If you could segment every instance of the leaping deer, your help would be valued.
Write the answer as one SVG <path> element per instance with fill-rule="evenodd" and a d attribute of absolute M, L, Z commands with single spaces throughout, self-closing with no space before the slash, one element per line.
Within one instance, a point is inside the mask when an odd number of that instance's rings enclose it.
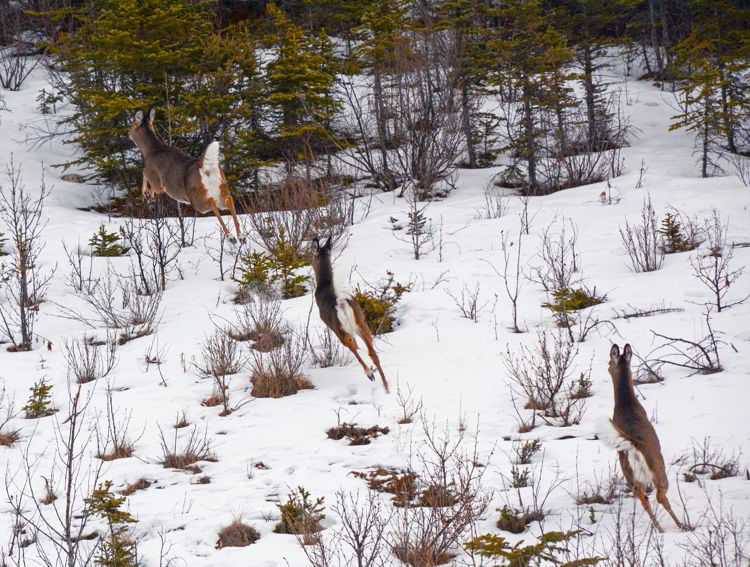
<path fill-rule="evenodd" d="M 658 531 L 663 531 L 650 506 L 646 490 L 651 483 L 656 487 L 656 499 L 666 510 L 680 529 L 687 529 L 678 519 L 673 511 L 667 498 L 668 482 L 659 440 L 656 433 L 635 393 L 630 365 L 632 354 L 630 345 L 626 344 L 621 355 L 618 345 L 614 344 L 611 349 L 608 370 L 613 382 L 615 403 L 613 418 L 601 420 L 597 428 L 597 436 L 609 447 L 617 451 L 621 468 L 634 496 L 638 497 L 643 507 Z"/>
<path fill-rule="evenodd" d="M 316 282 L 315 297 L 321 319 L 336 335 L 342 344 L 350 350 L 362 366 L 368 378 L 374 382 L 374 370 L 367 365 L 359 354 L 356 339 L 357 335 L 366 343 L 369 356 L 377 368 L 386 391 L 390 391 L 380 363 L 379 358 L 374 348 L 372 335 L 361 307 L 355 298 L 353 292 L 342 285 L 336 286 L 334 282 L 334 276 L 331 259 L 331 237 L 322 246 L 316 237 L 313 241 L 315 246 L 314 255 L 312 264 Z"/>
<path fill-rule="evenodd" d="M 189 204 L 199 213 L 213 212 L 228 238 L 233 241 L 219 211 L 228 209 L 233 218 L 239 238 L 241 231 L 234 203 L 219 163 L 219 154 L 220 146 L 218 141 L 211 142 L 197 158 L 188 155 L 177 148 L 168 145 L 159 138 L 153 125 L 156 110 L 152 108 L 147 115 L 139 108 L 129 129 L 129 137 L 141 151 L 145 162 L 142 185 L 142 193 L 145 198 L 160 193 L 165 193 L 178 202 Z"/>

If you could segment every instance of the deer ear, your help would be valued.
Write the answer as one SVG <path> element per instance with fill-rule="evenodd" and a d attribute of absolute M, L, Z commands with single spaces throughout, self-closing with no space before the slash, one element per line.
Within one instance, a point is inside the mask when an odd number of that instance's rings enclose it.
<path fill-rule="evenodd" d="M 144 113 L 142 109 L 138 109 L 135 114 L 134 123 L 139 126 L 142 122 L 144 117 Z"/>
<path fill-rule="evenodd" d="M 154 122 L 156 114 L 156 108 L 152 106 L 149 112 L 149 122 L 152 123 Z"/>
<path fill-rule="evenodd" d="M 631 361 L 632 355 L 632 349 L 630 345 L 626 344 L 623 351 L 623 357 L 625 361 L 629 366 Z"/>
<path fill-rule="evenodd" d="M 613 344 L 610 351 L 610 361 L 614 364 L 616 365 L 618 363 L 620 355 L 620 350 L 618 345 L 617 344 Z"/>
<path fill-rule="evenodd" d="M 314 245 L 316 251 L 319 251 L 320 249 L 320 243 L 318 238 L 316 237 L 315 236 L 312 240 L 312 242 Z"/>
<path fill-rule="evenodd" d="M 323 246 L 322 249 L 330 251 L 331 249 L 332 239 L 333 238 L 329 237 L 326 242 Z"/>

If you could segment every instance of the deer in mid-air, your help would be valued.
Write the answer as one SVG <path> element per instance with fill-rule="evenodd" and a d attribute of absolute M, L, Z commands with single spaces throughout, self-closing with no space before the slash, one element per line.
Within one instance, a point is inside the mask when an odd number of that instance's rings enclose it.
<path fill-rule="evenodd" d="M 372 334 L 366 321 L 364 313 L 348 286 L 335 284 L 331 258 L 331 237 L 322 246 L 318 238 L 313 239 L 314 247 L 313 268 L 316 283 L 315 294 L 315 300 L 322 320 L 336 335 L 342 344 L 352 352 L 364 369 L 367 376 L 371 381 L 375 381 L 374 370 L 367 365 L 358 352 L 356 336 L 360 337 L 366 344 L 369 356 L 377 368 L 386 391 L 390 391 L 373 344 Z"/>
<path fill-rule="evenodd" d="M 219 210 L 230 210 L 239 238 L 241 231 L 234 203 L 219 163 L 219 152 L 220 146 L 218 141 L 211 142 L 198 157 L 193 157 L 174 147 L 168 145 L 159 138 L 154 127 L 155 109 L 151 108 L 147 115 L 142 109 L 138 109 L 129 129 L 129 136 L 143 154 L 145 165 L 142 184 L 142 193 L 145 198 L 160 193 L 165 193 L 174 200 L 191 205 L 199 213 L 213 212 L 228 238 L 234 241 L 227 228 Z"/>
<path fill-rule="evenodd" d="M 643 407 L 636 397 L 630 365 L 632 354 L 630 345 L 626 344 L 621 355 L 618 345 L 614 344 L 611 349 L 608 370 L 613 382 L 615 405 L 612 419 L 604 419 L 598 424 L 597 435 L 607 446 L 617 451 L 622 471 L 634 496 L 638 498 L 658 531 L 663 531 L 652 510 L 646 492 L 649 485 L 656 487 L 656 499 L 670 515 L 680 529 L 686 529 L 685 525 L 676 517 L 667 498 L 668 482 L 665 466 L 658 437 Z"/>

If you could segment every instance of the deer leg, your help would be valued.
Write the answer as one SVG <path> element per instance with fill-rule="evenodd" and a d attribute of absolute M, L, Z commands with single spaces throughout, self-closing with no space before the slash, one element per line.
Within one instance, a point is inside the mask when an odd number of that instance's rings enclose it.
<path fill-rule="evenodd" d="M 665 490 L 657 488 L 657 493 L 656 498 L 659 503 L 663 506 L 672 518 L 678 527 L 682 530 L 687 530 L 686 526 L 680 521 L 678 519 L 672 509 L 667 497 Z"/>
<path fill-rule="evenodd" d="M 389 387 L 380 363 L 379 358 L 375 350 L 373 343 L 372 337 L 368 335 L 367 337 L 362 337 L 365 342 L 367 346 L 368 351 L 368 355 L 375 365 L 379 373 L 383 383 L 385 389 L 388 394 L 389 392 Z"/>
<path fill-rule="evenodd" d="M 642 487 L 638 486 L 634 486 L 634 490 L 640 501 L 643 507 L 649 516 L 651 520 L 657 531 L 662 532 L 664 531 L 659 524 L 651 507 L 649 502 L 648 497 Z"/>
<path fill-rule="evenodd" d="M 362 366 L 369 380 L 374 381 L 374 377 L 370 369 L 358 352 L 358 347 L 355 340 L 353 336 L 342 332 L 339 338 L 344 345 L 352 352 L 358 361 Z"/>
<path fill-rule="evenodd" d="M 236 229 L 237 238 L 244 242 L 244 238 L 241 235 L 241 231 L 240 224 L 237 217 L 235 205 L 232 197 L 227 191 L 226 199 L 226 203 L 229 210 L 232 216 Z"/>
<path fill-rule="evenodd" d="M 217 218 L 225 234 L 231 241 L 236 240 L 231 235 L 228 230 L 223 220 L 220 212 L 216 204 L 216 200 L 210 197 L 209 203 L 213 212 Z"/>

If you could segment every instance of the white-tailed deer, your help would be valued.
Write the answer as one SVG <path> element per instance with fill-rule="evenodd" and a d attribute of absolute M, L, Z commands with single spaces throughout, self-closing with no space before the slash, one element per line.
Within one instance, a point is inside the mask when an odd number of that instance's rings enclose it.
<path fill-rule="evenodd" d="M 321 319 L 336 335 L 342 344 L 352 352 L 364 369 L 369 380 L 374 381 L 374 370 L 367 365 L 359 354 L 356 336 L 360 337 L 366 344 L 369 356 L 377 368 L 386 391 L 390 391 L 373 344 L 373 339 L 362 308 L 356 300 L 352 291 L 343 285 L 335 286 L 331 258 L 331 237 L 322 246 L 316 237 L 313 241 L 315 247 L 312 265 L 315 275 L 316 284 L 315 297 Z"/>
<path fill-rule="evenodd" d="M 241 232 L 233 200 L 219 163 L 219 141 L 211 142 L 198 157 L 192 157 L 180 150 L 165 143 L 159 138 L 153 125 L 156 110 L 152 108 L 147 115 L 139 108 L 129 129 L 129 137 L 141 151 L 145 162 L 142 185 L 142 192 L 144 197 L 152 196 L 159 193 L 165 193 L 174 200 L 191 205 L 199 214 L 213 211 L 226 235 L 233 240 L 220 214 L 220 210 L 230 210 L 239 238 Z"/>
<path fill-rule="evenodd" d="M 613 382 L 615 406 L 612 419 L 603 419 L 597 426 L 597 436 L 607 446 L 617 451 L 621 468 L 634 496 L 638 498 L 657 530 L 663 531 L 652 510 L 646 492 L 649 485 L 656 487 L 656 499 L 665 509 L 681 529 L 686 529 L 674 513 L 667 498 L 668 482 L 664 462 L 658 437 L 643 407 L 637 399 L 633 384 L 630 365 L 632 354 L 630 345 L 626 344 L 621 355 L 618 345 L 614 344 L 611 349 L 608 370 Z"/>

